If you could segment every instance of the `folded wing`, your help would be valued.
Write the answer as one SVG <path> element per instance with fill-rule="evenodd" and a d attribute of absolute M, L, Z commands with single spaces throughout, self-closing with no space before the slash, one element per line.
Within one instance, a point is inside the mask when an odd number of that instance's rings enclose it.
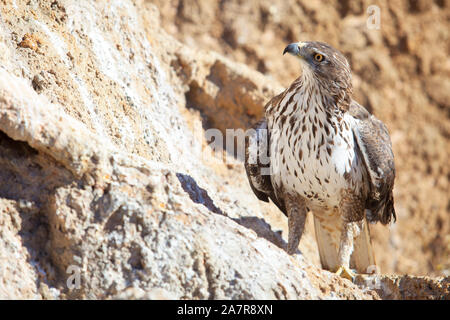
<path fill-rule="evenodd" d="M 394 157 L 389 134 L 385 125 L 379 120 L 372 115 L 363 107 L 353 100 L 349 109 L 349 113 L 357 120 L 352 128 L 361 156 L 362 155 L 369 178 L 369 193 L 366 203 L 366 209 L 369 210 L 367 217 L 369 221 L 374 222 L 380 221 L 381 223 L 386 224 L 390 222 L 392 218 L 396 220 L 393 198 L 393 190 L 395 175 Z"/>

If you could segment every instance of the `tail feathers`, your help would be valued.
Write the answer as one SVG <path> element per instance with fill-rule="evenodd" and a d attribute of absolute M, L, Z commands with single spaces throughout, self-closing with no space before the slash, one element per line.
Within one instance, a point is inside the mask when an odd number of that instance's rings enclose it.
<path fill-rule="evenodd" d="M 321 263 L 323 269 L 329 270 L 334 272 L 339 267 L 338 254 L 339 241 L 339 237 L 333 237 L 331 233 L 327 230 L 327 226 L 326 226 L 314 215 L 314 223 L 316 239 L 317 244 Z"/>
<path fill-rule="evenodd" d="M 371 241 L 369 228 L 368 224 L 366 220 L 364 220 L 362 229 L 360 233 L 354 240 L 354 249 L 350 261 L 350 266 L 352 269 L 356 269 L 358 273 L 371 273 L 376 272 L 376 264 L 374 252 Z"/>
<path fill-rule="evenodd" d="M 322 268 L 327 270 L 334 271 L 339 267 L 338 253 L 339 249 L 340 235 L 333 235 L 329 232 L 330 228 L 322 223 L 317 217 L 314 217 L 315 232 Z M 359 235 L 354 240 L 354 248 L 350 260 L 350 268 L 356 269 L 359 274 L 372 273 L 377 270 L 374 252 L 371 242 L 368 224 L 366 220 L 364 220 L 363 227 Z"/>

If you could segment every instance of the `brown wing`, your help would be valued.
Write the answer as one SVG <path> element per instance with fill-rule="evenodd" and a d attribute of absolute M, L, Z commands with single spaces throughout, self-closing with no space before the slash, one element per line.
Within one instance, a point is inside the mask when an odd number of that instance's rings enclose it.
<path fill-rule="evenodd" d="M 393 197 L 393 190 L 395 175 L 394 154 L 393 156 L 392 147 L 388 131 L 385 125 L 379 120 L 372 115 L 363 107 L 353 100 L 348 111 L 356 120 L 356 125 L 352 128 L 359 150 L 362 155 L 370 180 L 370 190 L 368 198 L 366 202 L 366 208 L 370 211 L 367 217 L 369 221 L 374 222 L 379 221 L 385 224 L 389 223 L 393 217 L 395 222 L 396 218 Z"/>
<path fill-rule="evenodd" d="M 263 118 L 250 129 L 250 134 L 246 135 L 245 148 L 245 167 L 248 179 L 251 187 L 256 196 L 262 201 L 269 202 L 269 198 L 273 201 L 282 212 L 287 215 L 283 201 L 278 200 L 276 196 L 271 182 L 270 169 L 270 160 L 269 147 L 268 143 L 270 139 L 267 123 L 267 119 Z"/>

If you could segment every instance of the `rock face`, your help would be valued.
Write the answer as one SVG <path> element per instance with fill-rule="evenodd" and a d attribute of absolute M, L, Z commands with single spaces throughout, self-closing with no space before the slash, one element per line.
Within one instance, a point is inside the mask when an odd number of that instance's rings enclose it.
<path fill-rule="evenodd" d="M 227 128 L 243 128 L 263 114 L 264 102 L 283 88 L 278 82 L 216 53 L 191 48 L 169 36 L 161 26 L 157 7 L 149 3 L 117 0 L 102 3 L 59 1 L 11 1 L 0 7 L 0 267 L 0 297 L 26 299 L 105 299 L 110 298 L 193 299 L 314 299 L 449 298 L 449 279 L 425 279 L 413 277 L 401 282 L 385 276 L 376 276 L 353 284 L 317 267 L 318 260 L 312 233 L 305 234 L 299 253 L 291 257 L 285 253 L 286 220 L 272 205 L 259 203 L 251 194 L 240 159 L 208 144 L 209 134 L 224 138 Z"/>
<path fill-rule="evenodd" d="M 319 1 L 273 0 L 248 1 L 230 0 L 217 2 L 213 4 L 202 1 L 171 0 L 155 0 L 160 9 L 162 25 L 171 34 L 191 47 L 214 50 L 263 73 L 286 87 L 299 76 L 301 68 L 298 61 L 291 57 L 282 57 L 281 53 L 288 43 L 301 40 L 313 40 L 324 41 L 339 49 L 349 60 L 353 73 L 354 98 L 387 124 L 392 139 L 397 172 L 394 193 L 398 222 L 389 228 L 374 224 L 371 229 L 377 260 L 382 272 L 423 275 L 449 275 L 450 265 L 449 179 L 450 121 L 449 113 L 450 89 L 450 65 L 448 57 L 449 35 L 449 1 L 382 0 L 328 1 L 326 5 Z M 373 23 L 377 9 L 379 13 L 379 30 Z"/>

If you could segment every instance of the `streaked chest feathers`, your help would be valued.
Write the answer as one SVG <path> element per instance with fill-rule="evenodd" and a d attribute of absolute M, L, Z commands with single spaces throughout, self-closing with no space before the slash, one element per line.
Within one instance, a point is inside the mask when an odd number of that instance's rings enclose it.
<path fill-rule="evenodd" d="M 271 136 L 270 146 L 271 164 L 271 171 L 273 183 L 288 192 L 297 193 L 308 201 L 310 207 L 319 207 L 328 208 L 337 206 L 341 198 L 341 192 L 346 189 L 359 190 L 363 179 L 361 169 L 360 160 L 357 155 L 351 125 L 355 119 L 339 110 L 328 110 L 322 106 L 331 104 L 314 91 L 299 87 L 295 90 L 290 90 L 284 97 L 280 104 L 281 108 L 272 111 L 272 115 L 268 117 Z"/>

